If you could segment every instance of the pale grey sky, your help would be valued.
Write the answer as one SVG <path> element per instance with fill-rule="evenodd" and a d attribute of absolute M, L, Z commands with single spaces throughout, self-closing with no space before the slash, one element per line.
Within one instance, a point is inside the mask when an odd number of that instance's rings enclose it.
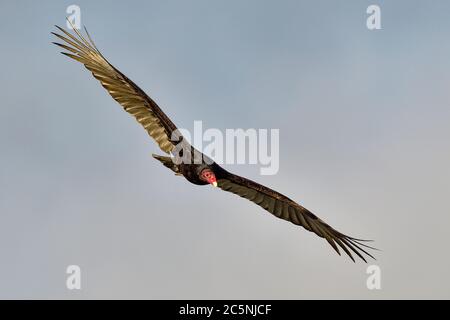
<path fill-rule="evenodd" d="M 448 246 L 450 179 L 450 89 L 450 2 L 446 1 L 156 1 L 1 1 L 0 6 L 1 67 L 0 156 L 0 298 L 225 298 L 246 299 L 361 298 L 450 298 L 450 260 Z M 366 287 L 366 265 L 336 255 L 323 239 L 274 217 L 248 201 L 210 187 L 197 187 L 174 175 L 152 158 L 150 153 L 161 153 L 141 127 L 117 105 L 83 67 L 59 54 L 59 49 L 51 45 L 53 24 L 64 25 L 66 7 L 72 3 L 81 6 L 83 22 L 106 57 L 157 101 L 178 126 L 190 129 L 196 119 L 213 128 L 280 128 L 280 170 L 276 176 L 259 176 L 259 166 L 232 166 L 227 168 L 273 188 L 294 199 L 343 232 L 376 240 L 375 245 L 384 251 L 376 253 L 382 273 L 382 290 L 370 292 Z M 382 9 L 382 31 L 369 31 L 366 27 L 366 6 L 377 2 Z M 82 291 L 67 291 L 65 268 L 72 263 L 82 268 Z"/>

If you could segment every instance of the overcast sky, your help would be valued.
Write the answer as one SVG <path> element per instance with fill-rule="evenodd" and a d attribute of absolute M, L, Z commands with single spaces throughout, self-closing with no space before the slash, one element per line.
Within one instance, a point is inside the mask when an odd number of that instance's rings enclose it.
<path fill-rule="evenodd" d="M 0 145 L 0 298 L 198 298 L 273 299 L 334 298 L 450 298 L 450 261 L 448 243 L 450 180 L 450 2 L 442 1 L 229 1 L 0 1 L 1 72 Z M 204 128 L 280 129 L 280 167 L 277 175 L 261 177 L 259 165 L 226 166 L 230 170 L 272 187 L 299 202 L 336 228 L 353 236 L 375 239 L 377 261 L 370 261 L 381 268 L 381 290 L 367 290 L 367 265 L 337 256 L 325 241 L 303 229 L 276 218 L 250 202 L 217 189 L 195 186 L 176 176 L 151 157 L 151 153 L 162 153 L 141 127 L 113 101 L 84 67 L 59 54 L 50 34 L 55 23 L 64 26 L 67 5 L 79 4 L 82 20 L 106 58 L 153 97 L 178 126 L 191 129 L 195 120 L 202 120 Z M 66 267 L 73 264 L 81 266 L 83 289 L 70 291 L 66 287 Z M 366 8 L 375 2 L 381 7 L 382 30 L 369 31 L 366 26 Z"/>

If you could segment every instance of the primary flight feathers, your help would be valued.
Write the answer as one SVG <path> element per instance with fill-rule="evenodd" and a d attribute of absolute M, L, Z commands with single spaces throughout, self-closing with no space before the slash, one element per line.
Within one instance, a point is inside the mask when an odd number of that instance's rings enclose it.
<path fill-rule="evenodd" d="M 171 157 L 154 155 L 155 158 L 178 175 L 182 175 L 190 182 L 199 185 L 213 184 L 221 189 L 236 194 L 253 202 L 277 217 L 301 226 L 326 240 L 339 255 L 341 249 L 354 261 L 353 253 L 366 262 L 365 255 L 374 258 L 366 249 L 375 249 L 361 242 L 367 241 L 350 237 L 336 230 L 305 208 L 287 197 L 269 188 L 248 179 L 232 174 L 213 162 L 197 164 L 184 163 L 178 164 L 173 163 Z M 74 35 L 61 28 L 56 26 L 62 34 L 52 33 L 64 43 L 53 43 L 66 50 L 63 54 L 83 64 L 119 104 L 139 122 L 164 152 L 170 155 L 177 144 L 170 139 L 177 128 L 173 123 L 150 97 L 128 78 L 107 61 L 97 48 L 85 28 L 86 37 L 74 27 Z M 194 152 L 199 152 L 191 147 Z"/>

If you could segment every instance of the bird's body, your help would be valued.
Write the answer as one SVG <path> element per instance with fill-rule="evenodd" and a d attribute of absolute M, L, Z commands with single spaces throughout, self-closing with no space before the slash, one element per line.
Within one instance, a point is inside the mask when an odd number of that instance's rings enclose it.
<path fill-rule="evenodd" d="M 77 29 L 73 35 L 61 28 L 57 27 L 64 35 L 52 33 L 66 43 L 64 44 L 54 43 L 70 52 L 62 53 L 82 63 L 93 75 L 119 104 L 138 121 L 168 156 L 153 155 L 155 158 L 177 175 L 182 176 L 194 185 L 211 185 L 216 186 L 223 190 L 236 194 L 253 202 L 277 217 L 301 226 L 323 238 L 340 254 L 339 247 L 354 261 L 352 252 L 365 261 L 364 254 L 374 258 L 363 247 L 370 248 L 362 240 L 350 237 L 336 230 L 305 208 L 282 194 L 253 181 L 229 172 L 188 144 L 178 132 L 177 128 L 152 99 L 141 89 L 106 60 L 97 48 L 86 31 L 88 40 Z M 181 152 L 176 148 L 182 144 Z M 183 161 L 188 154 L 189 161 Z"/>
<path fill-rule="evenodd" d="M 209 183 L 199 178 L 200 172 L 208 167 L 207 165 L 187 164 L 181 164 L 180 166 L 179 164 L 181 174 L 186 180 L 193 184 L 198 185 L 209 185 Z"/>

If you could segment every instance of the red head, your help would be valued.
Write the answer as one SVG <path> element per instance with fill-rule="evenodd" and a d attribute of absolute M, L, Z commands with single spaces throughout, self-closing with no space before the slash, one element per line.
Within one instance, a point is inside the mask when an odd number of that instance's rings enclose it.
<path fill-rule="evenodd" d="M 215 175 L 212 170 L 211 170 L 207 168 L 205 169 L 203 169 L 200 174 L 200 179 L 206 182 L 211 184 L 215 187 L 217 187 L 217 181 Z"/>

